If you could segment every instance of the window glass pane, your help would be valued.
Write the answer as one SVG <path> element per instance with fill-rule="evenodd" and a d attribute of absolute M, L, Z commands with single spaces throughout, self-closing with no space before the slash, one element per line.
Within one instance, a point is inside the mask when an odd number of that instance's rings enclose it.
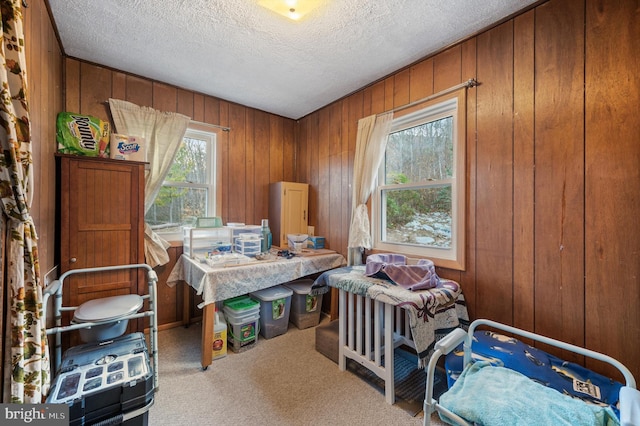
<path fill-rule="evenodd" d="M 171 168 L 166 178 L 166 182 L 186 182 L 204 184 L 207 182 L 207 142 L 199 139 L 185 137 L 182 142 Z"/>
<path fill-rule="evenodd" d="M 203 188 L 190 188 L 171 186 L 161 186 L 161 188 L 153 205 L 145 215 L 145 221 L 154 229 L 158 229 L 164 231 L 169 229 L 178 228 L 182 225 L 193 225 L 195 222 L 195 218 L 206 216 L 207 198 L 207 190 Z"/>
<path fill-rule="evenodd" d="M 446 248 L 451 248 L 452 205 L 451 194 L 451 185 L 442 185 L 419 189 L 403 189 L 385 190 L 383 194 L 386 210 L 386 223 L 382 238 L 384 242 L 393 243 L 412 244 L 431 247 Z"/>
<path fill-rule="evenodd" d="M 413 183 L 449 178 L 453 176 L 453 155 L 454 151 L 453 136 L 453 117 L 450 116 L 389 134 L 387 145 L 385 161 L 385 184 Z"/>

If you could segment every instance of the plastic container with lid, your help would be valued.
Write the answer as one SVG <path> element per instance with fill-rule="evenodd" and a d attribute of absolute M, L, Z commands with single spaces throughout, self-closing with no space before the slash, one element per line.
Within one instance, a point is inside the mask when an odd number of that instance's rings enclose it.
<path fill-rule="evenodd" d="M 223 304 L 223 309 L 227 324 L 227 334 L 228 348 L 231 348 L 234 352 L 239 353 L 254 347 L 257 342 L 258 338 L 260 314 L 260 303 L 245 295 L 226 300 Z"/>
<path fill-rule="evenodd" d="M 303 279 L 284 284 L 293 291 L 290 316 L 290 320 L 298 329 L 303 329 L 319 325 L 323 295 L 312 296 L 310 293 L 313 281 L 309 279 Z"/>
<path fill-rule="evenodd" d="M 292 292 L 290 289 L 280 285 L 268 288 L 251 293 L 251 296 L 260 302 L 260 334 L 267 339 L 286 333 L 288 326 Z"/>

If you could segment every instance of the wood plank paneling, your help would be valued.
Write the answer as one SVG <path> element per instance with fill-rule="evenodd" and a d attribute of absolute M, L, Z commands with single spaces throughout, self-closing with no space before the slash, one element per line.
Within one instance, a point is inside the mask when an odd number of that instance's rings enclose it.
<path fill-rule="evenodd" d="M 465 241 L 466 241 L 465 270 L 461 271 L 457 278 L 462 286 L 470 318 L 475 318 L 476 282 L 475 269 L 476 261 L 476 228 L 474 207 L 476 203 L 476 178 L 477 151 L 476 136 L 477 132 L 476 123 L 477 88 L 467 89 L 466 132 L 466 180 L 465 185 L 467 193 L 466 204 L 466 215 L 467 219 Z M 477 56 L 476 39 L 474 38 L 463 44 L 462 51 L 462 73 L 464 80 L 477 77 L 477 67 L 476 60 Z M 437 273 L 444 276 L 448 276 L 439 267 Z"/>
<path fill-rule="evenodd" d="M 270 149 L 270 158 L 273 158 L 273 162 L 270 162 L 269 176 L 271 182 L 285 181 L 285 176 L 291 176 L 294 165 L 290 162 L 286 164 L 284 158 L 283 129 L 282 118 L 270 115 L 269 119 L 270 125 L 270 137 L 269 141 Z"/>
<path fill-rule="evenodd" d="M 177 111 L 177 90 L 175 87 L 165 84 L 154 82 L 152 88 L 153 104 L 150 106 L 155 109 L 161 111 L 170 111 L 174 112 Z"/>
<path fill-rule="evenodd" d="M 40 274 L 41 278 L 55 266 L 55 224 L 54 220 L 56 204 L 55 189 L 55 164 L 53 154 L 57 148 L 55 127 L 57 113 L 62 110 L 62 99 L 63 65 L 60 46 L 59 48 L 54 30 L 49 18 L 46 6 L 43 0 L 29 1 L 29 7 L 22 9 L 24 22 L 25 54 L 27 68 L 29 113 L 31 128 L 31 145 L 33 165 L 33 195 L 30 210 L 38 236 L 38 247 Z M 0 325 L 4 324 L 3 319 Z"/>
<path fill-rule="evenodd" d="M 236 222 L 247 223 L 247 212 L 245 208 L 247 187 L 246 184 L 246 171 L 245 162 L 246 158 L 245 133 L 246 120 L 244 108 L 234 104 L 229 104 L 229 117 L 230 127 L 234 130 L 230 132 L 229 155 L 229 166 L 233 165 L 235 169 L 228 182 L 229 192 L 228 200 L 229 216 L 229 221 Z"/>
<path fill-rule="evenodd" d="M 106 102 L 111 95 L 111 71 L 99 66 L 82 62 L 80 66 L 80 91 L 83 95 L 80 99 L 80 114 L 91 115 L 100 118 L 107 121 L 109 116 Z"/>
<path fill-rule="evenodd" d="M 330 157 L 330 141 L 336 129 L 330 129 L 331 117 L 331 108 L 327 107 L 322 110 L 318 116 L 318 162 L 317 203 L 314 207 L 317 214 L 317 223 L 316 234 L 327 236 L 326 246 L 331 247 L 330 231 L 331 191 L 331 180 L 330 176 L 331 172 Z"/>
<path fill-rule="evenodd" d="M 297 176 L 296 159 L 296 142 L 294 137 L 296 124 L 293 120 L 288 120 L 281 117 L 280 118 L 282 125 L 282 132 L 283 154 L 282 152 L 284 176 L 282 180 L 287 181 L 298 182 Z"/>
<path fill-rule="evenodd" d="M 433 59 L 433 92 L 437 93 L 448 88 L 456 85 L 462 82 L 461 69 L 461 45 L 457 45 L 437 55 Z"/>
<path fill-rule="evenodd" d="M 162 308 L 158 310 L 158 324 L 167 324 L 171 325 L 181 323 L 183 318 L 184 300 L 184 292 L 182 287 L 185 283 L 180 283 L 172 287 L 166 285 L 169 276 L 173 266 L 182 253 L 182 246 L 172 246 L 167 250 L 170 258 L 169 264 L 154 268 L 158 275 L 157 292 L 157 300 L 158 306 Z"/>
<path fill-rule="evenodd" d="M 153 106 L 153 83 L 152 81 L 135 76 L 127 75 L 126 80 L 127 87 L 125 100 L 140 106 Z M 83 98 L 86 95 L 82 94 Z"/>
<path fill-rule="evenodd" d="M 572 0 L 561 2 L 548 2 L 535 9 L 535 183 L 534 190 L 535 210 L 534 214 L 535 228 L 535 331 L 562 340 L 579 345 L 584 345 L 584 178 L 584 9 L 582 0 Z"/>
<path fill-rule="evenodd" d="M 552 0 L 477 36 L 413 65 L 410 69 L 409 101 L 414 101 L 476 76 L 481 86 L 467 90 L 467 235 L 466 270 L 461 272 L 437 268 L 439 275 L 461 280 L 471 318 L 486 317 L 601 350 L 623 361 L 639 377 L 638 350 L 624 343 L 640 339 L 638 268 L 639 216 L 637 199 L 640 165 L 638 80 L 634 75 L 640 56 L 637 2 L 568 1 Z M 325 159 L 334 155 L 321 145 L 344 128 L 326 128 L 330 105 L 303 118 L 305 130 L 299 134 L 299 144 L 321 155 L 307 153 L 303 158 L 308 164 L 311 193 L 320 194 L 331 191 L 323 171 L 330 167 Z M 390 102 L 390 91 L 401 97 L 406 70 L 401 70 L 347 97 L 362 96 L 362 111 L 349 116 L 355 127 L 359 118 L 385 111 L 401 102 Z M 311 216 L 322 211 L 322 195 L 311 201 Z M 356 132 L 349 130 L 350 145 L 355 143 Z M 350 213 L 350 203 L 341 207 Z"/>
<path fill-rule="evenodd" d="M 394 108 L 408 104 L 410 101 L 410 91 L 411 69 L 409 68 L 398 73 L 394 76 L 393 99 L 393 106 Z"/>
<path fill-rule="evenodd" d="M 637 68 L 640 55 L 637 0 L 606 2 L 599 0 L 548 0 L 527 13 L 409 67 L 409 102 L 477 76 L 481 86 L 468 90 L 467 129 L 467 270 L 459 274 L 472 316 L 500 320 L 607 352 L 629 365 L 636 377 L 640 376 L 638 347 L 626 343 L 640 340 L 638 234 L 640 164 Z M 334 122 L 331 104 L 296 122 L 269 114 L 269 182 L 291 178 L 310 184 L 310 221 L 318 234 L 330 232 L 329 194 L 339 194 L 331 185 L 340 186 L 340 224 L 349 216 L 353 156 L 358 118 L 384 111 L 405 100 L 406 69 L 348 96 L 348 130 L 345 136 L 344 103 Z M 43 1 L 34 0 L 29 7 L 28 47 L 40 51 L 29 53 L 30 85 L 32 91 L 33 133 L 43 140 L 54 140 L 53 126 L 44 124 L 62 110 L 106 115 L 100 104 L 108 95 L 146 106 L 154 105 L 153 80 L 98 68 L 70 58 L 62 59 Z M 252 173 L 254 214 L 264 208 L 260 190 L 258 148 L 264 142 L 256 135 L 265 118 L 253 110 L 253 134 L 245 134 L 246 108 L 207 96 L 178 89 L 178 109 L 182 110 L 193 96 L 193 119 L 232 127 L 232 131 L 219 133 L 222 168 L 222 217 L 225 222 L 246 216 L 246 185 L 233 182 Z M 33 219 L 41 230 L 53 226 L 54 197 L 40 199 Z M 34 160 L 37 169 L 51 159 L 55 144 L 42 145 Z M 39 174 L 36 195 L 51 193 L 54 179 Z M 40 253 L 52 252 L 56 244 L 41 234 Z M 341 234 L 330 246 L 346 254 L 346 237 Z M 245 149 L 254 150 L 253 170 L 247 170 Z M 64 69 L 64 96 L 56 84 Z M 454 276 L 458 272 L 438 269 L 442 276 Z M 332 180 L 330 174 L 340 172 L 340 181 Z"/>
<path fill-rule="evenodd" d="M 534 254 L 534 120 L 534 12 L 532 11 L 514 19 L 514 109 L 513 120 L 514 124 L 513 179 L 514 190 L 513 209 L 514 213 L 513 232 L 514 251 L 513 256 L 513 269 L 514 305 L 519 308 L 513 310 L 513 325 L 530 331 L 534 329 L 534 270 L 532 261 Z"/>
<path fill-rule="evenodd" d="M 329 129 L 334 129 L 330 133 L 328 142 L 329 154 L 328 161 L 329 165 L 328 172 L 329 187 L 328 208 L 328 226 L 321 235 L 326 235 L 328 248 L 335 247 L 342 247 L 343 241 L 343 235 L 341 227 L 342 221 L 343 203 L 342 172 L 343 174 L 342 159 L 342 108 L 344 100 L 333 104 L 329 111 Z"/>
<path fill-rule="evenodd" d="M 513 100 L 513 47 L 512 42 L 513 22 L 507 22 L 477 37 L 477 74 L 481 85 L 477 87 L 477 138 L 475 183 L 476 187 L 476 204 L 472 213 L 476 221 L 476 295 L 475 306 L 476 312 L 491 312 L 493 319 L 511 324 L 513 309 L 512 304 L 507 302 L 513 299 L 512 279 L 513 239 L 512 225 L 513 217 L 513 114 L 512 110 Z"/>
<path fill-rule="evenodd" d="M 624 0 L 619 2 L 588 1 L 586 12 L 586 57 L 599 59 L 587 62 L 585 72 L 585 132 L 585 197 L 585 261 L 586 265 L 585 304 L 586 345 L 595 350 L 613 353 L 624 353 L 629 360 L 635 360 L 635 378 L 639 378 L 640 345 L 636 344 L 640 331 L 640 237 L 640 148 L 640 124 L 637 111 L 640 104 L 640 81 L 637 76 L 640 65 L 640 11 L 637 1 Z"/>
<path fill-rule="evenodd" d="M 256 213 L 255 204 L 256 181 L 255 176 L 257 168 L 255 158 L 254 112 L 248 109 L 245 112 L 245 159 L 244 163 L 246 172 L 245 173 L 246 177 L 245 186 L 246 190 L 244 207 L 246 212 L 244 222 L 250 224 L 260 224 L 260 219 Z"/>
<path fill-rule="evenodd" d="M 254 195 L 255 200 L 254 207 L 255 217 L 253 223 L 260 224 L 260 220 L 264 218 L 268 219 L 269 197 L 269 184 L 270 156 L 270 148 L 269 144 L 270 132 L 269 119 L 268 114 L 257 110 L 254 115 L 254 154 L 255 158 L 254 179 L 255 190 Z"/>
<path fill-rule="evenodd" d="M 231 173 L 234 169 L 229 163 L 229 155 L 230 135 L 232 131 L 224 132 L 219 135 L 218 142 L 220 143 L 219 150 L 222 159 L 221 164 L 222 169 L 221 176 L 221 182 L 219 186 L 222 192 L 222 205 L 220 211 L 224 224 L 225 223 L 232 220 L 228 219 L 230 214 L 229 201 L 229 182 L 232 178 Z M 229 126 L 229 103 L 220 101 L 218 113 L 219 124 L 223 126 Z"/>
<path fill-rule="evenodd" d="M 177 99 L 176 112 L 190 117 L 194 120 L 199 121 L 203 120 L 196 120 L 194 116 L 194 94 L 193 92 L 181 89 L 177 89 Z"/>
<path fill-rule="evenodd" d="M 412 66 L 410 70 L 410 97 L 409 101 L 412 102 L 416 101 L 433 94 L 433 59 L 427 59 Z"/>

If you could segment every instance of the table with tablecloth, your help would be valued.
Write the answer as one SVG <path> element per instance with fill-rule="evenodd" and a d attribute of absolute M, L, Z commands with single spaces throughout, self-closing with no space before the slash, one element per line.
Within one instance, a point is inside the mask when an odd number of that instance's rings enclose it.
<path fill-rule="evenodd" d="M 345 265 L 346 261 L 342 255 L 328 250 L 316 251 L 310 250 L 291 258 L 278 257 L 274 259 L 212 267 L 207 264 L 183 254 L 178 260 L 167 281 L 167 285 L 173 286 L 180 282 L 185 282 L 195 290 L 197 294 L 202 296 L 203 301 L 199 306 L 203 311 L 201 361 L 204 370 L 212 361 L 212 346 L 215 311 L 215 302 L 221 301 L 325 271 Z"/>

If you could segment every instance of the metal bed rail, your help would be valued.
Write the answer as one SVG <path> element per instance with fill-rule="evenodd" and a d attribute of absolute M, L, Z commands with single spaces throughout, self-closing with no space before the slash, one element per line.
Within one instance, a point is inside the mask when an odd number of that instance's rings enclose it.
<path fill-rule="evenodd" d="M 627 387 L 636 389 L 636 381 L 628 368 L 617 360 L 604 354 L 544 336 L 486 319 L 478 319 L 471 323 L 467 332 L 460 328 L 456 329 L 435 344 L 434 352 L 429 361 L 427 368 L 427 375 L 425 397 L 423 406 L 424 414 L 424 426 L 430 425 L 431 414 L 437 411 L 443 414 L 450 419 L 461 425 L 471 425 L 466 420 L 438 404 L 438 401 L 433 398 L 433 390 L 436 366 L 440 357 L 449 353 L 462 343 L 464 350 L 464 358 L 463 365 L 467 366 L 471 361 L 473 337 L 476 328 L 484 326 L 504 331 L 552 346 L 569 351 L 610 364 L 623 374 Z"/>

